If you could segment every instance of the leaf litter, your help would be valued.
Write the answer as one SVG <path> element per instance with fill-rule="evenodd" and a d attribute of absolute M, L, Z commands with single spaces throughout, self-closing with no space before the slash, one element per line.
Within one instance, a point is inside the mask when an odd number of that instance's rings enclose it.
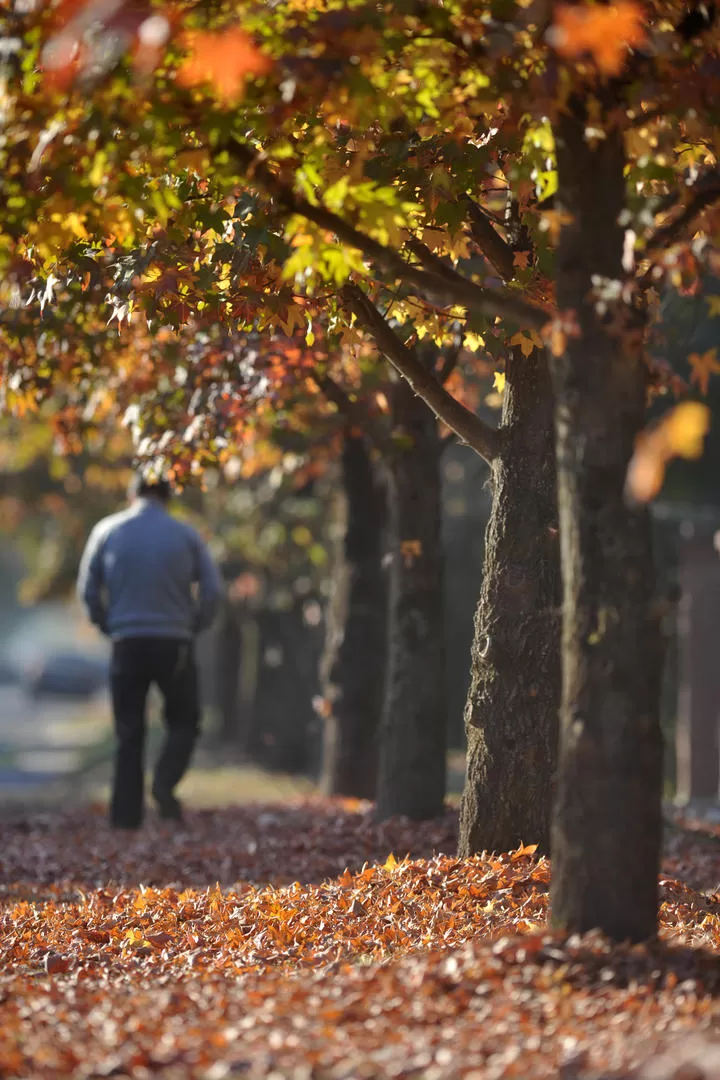
<path fill-rule="evenodd" d="M 431 1080 L 555 1077 L 570 1080 L 622 1077 L 703 1077 L 720 1023 L 720 843 L 692 822 L 670 832 L 661 886 L 661 937 L 651 946 L 612 946 L 597 934 L 568 938 L 546 929 L 550 864 L 527 845 L 505 854 L 456 859 L 456 815 L 423 825 L 400 820 L 377 826 L 367 804 L 315 799 L 289 804 L 238 807 L 191 814 L 189 829 L 178 832 L 151 820 L 135 837 L 110 832 L 100 810 L 73 810 L 0 822 L 0 1018 L 0 1077 L 17 1077 L 232 1077 L 343 1080 L 393 1076 Z"/>

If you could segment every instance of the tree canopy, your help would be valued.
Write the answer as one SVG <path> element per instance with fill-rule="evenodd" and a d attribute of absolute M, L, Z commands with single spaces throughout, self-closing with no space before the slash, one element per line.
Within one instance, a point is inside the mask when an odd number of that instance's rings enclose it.
<path fill-rule="evenodd" d="M 17 408 L 63 382 L 86 414 L 101 407 L 95 389 L 126 385 L 130 366 L 108 383 L 118 350 L 103 332 L 107 319 L 133 341 L 133 364 L 148 363 L 147 329 L 133 315 L 145 315 L 153 335 L 258 334 L 273 338 L 304 337 L 307 347 L 356 350 L 365 332 L 410 375 L 413 343 L 431 336 L 440 346 L 462 336 L 467 347 L 504 358 L 509 342 L 528 350 L 544 341 L 557 353 L 574 330 L 573 313 L 556 311 L 553 254 L 565 218 L 558 202 L 554 123 L 578 92 L 587 100 L 587 138 L 602 139 L 610 126 L 621 131 L 627 153 L 624 280 L 596 282 L 597 303 L 610 310 L 667 281 L 696 290 L 699 267 L 716 263 L 712 240 L 718 223 L 716 27 L 690 23 L 680 3 L 590 5 L 401 3 L 390 6 L 289 0 L 276 6 L 193 3 L 158 6 L 69 1 L 61 4 L 15 5 L 3 15 L 7 45 L 4 105 L 2 257 L 9 400 Z M 497 449 L 492 432 L 454 412 L 463 436 L 489 458 Z M 232 362 L 232 399 L 242 396 L 243 365 Z M 716 361 L 698 355 L 695 375 L 703 384 Z M 73 337 L 85 326 L 89 336 L 82 349 L 66 341 L 71 321 Z M 415 383 L 440 412 L 448 399 Z M 35 342 L 36 308 L 42 312 L 45 332 Z M 189 381 L 203 380 L 196 360 Z"/>

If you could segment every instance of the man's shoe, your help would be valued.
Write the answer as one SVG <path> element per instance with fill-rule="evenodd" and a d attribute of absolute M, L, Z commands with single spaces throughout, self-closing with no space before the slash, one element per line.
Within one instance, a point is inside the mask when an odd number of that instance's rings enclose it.
<path fill-rule="evenodd" d="M 183 813 L 182 806 L 178 799 L 170 793 L 165 793 L 153 792 L 153 796 L 158 808 L 160 819 L 179 822 L 183 821 Z"/>

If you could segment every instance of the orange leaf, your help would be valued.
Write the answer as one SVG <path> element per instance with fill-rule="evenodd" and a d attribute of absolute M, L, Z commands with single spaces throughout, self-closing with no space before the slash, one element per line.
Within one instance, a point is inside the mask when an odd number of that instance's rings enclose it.
<path fill-rule="evenodd" d="M 271 70 L 271 61 L 254 44 L 249 36 L 237 27 L 220 33 L 194 32 L 187 35 L 186 41 L 190 54 L 178 70 L 177 81 L 184 86 L 194 86 L 209 82 L 220 99 L 227 103 L 238 100 L 242 95 L 248 75 L 265 75 Z"/>
<path fill-rule="evenodd" d="M 697 458 L 702 455 L 703 441 L 709 427 L 710 413 L 706 406 L 697 402 L 684 402 L 666 413 L 656 425 L 648 431 L 642 433 L 637 442 L 635 451 L 629 465 L 626 480 L 626 491 L 633 500 L 643 503 L 648 502 L 658 494 L 663 482 L 667 463 L 674 457 Z"/>
<path fill-rule="evenodd" d="M 556 8 L 554 25 L 551 35 L 551 41 L 559 54 L 573 59 L 589 52 L 602 74 L 610 76 L 616 75 L 621 71 L 628 47 L 637 46 L 643 43 L 645 39 L 642 8 L 632 0 L 618 0 L 616 4 L 571 6 L 562 4 Z"/>
<path fill-rule="evenodd" d="M 524 856 L 532 855 L 537 851 L 538 845 L 536 844 L 524 845 L 521 843 L 518 849 L 511 853 L 511 859 L 514 861 Z"/>
<path fill-rule="evenodd" d="M 47 974 L 51 975 L 67 973 L 70 969 L 72 965 L 72 961 L 68 957 L 55 953 L 51 952 L 46 955 L 44 964 Z"/>
<path fill-rule="evenodd" d="M 691 369 L 690 383 L 698 386 L 705 397 L 709 390 L 709 379 L 712 374 L 720 374 L 720 363 L 717 358 L 717 348 L 711 348 L 702 354 L 692 353 L 688 359 Z"/>
<path fill-rule="evenodd" d="M 406 566 L 410 567 L 414 563 L 415 559 L 422 557 L 422 542 L 419 540 L 406 540 L 401 542 L 400 547 L 401 554 Z"/>

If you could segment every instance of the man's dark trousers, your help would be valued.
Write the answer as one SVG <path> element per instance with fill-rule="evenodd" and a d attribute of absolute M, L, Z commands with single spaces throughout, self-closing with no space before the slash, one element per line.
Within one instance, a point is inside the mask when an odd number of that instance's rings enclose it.
<path fill-rule="evenodd" d="M 188 767 L 199 730 L 199 705 L 197 672 L 192 641 L 148 636 L 122 639 L 114 643 L 111 670 L 111 688 L 117 744 L 110 816 L 113 826 L 124 828 L 138 828 L 142 822 L 144 798 L 144 758 L 146 701 L 151 685 L 156 684 L 164 697 L 165 741 L 155 770 L 153 792 L 159 803 L 169 798 Z"/>

